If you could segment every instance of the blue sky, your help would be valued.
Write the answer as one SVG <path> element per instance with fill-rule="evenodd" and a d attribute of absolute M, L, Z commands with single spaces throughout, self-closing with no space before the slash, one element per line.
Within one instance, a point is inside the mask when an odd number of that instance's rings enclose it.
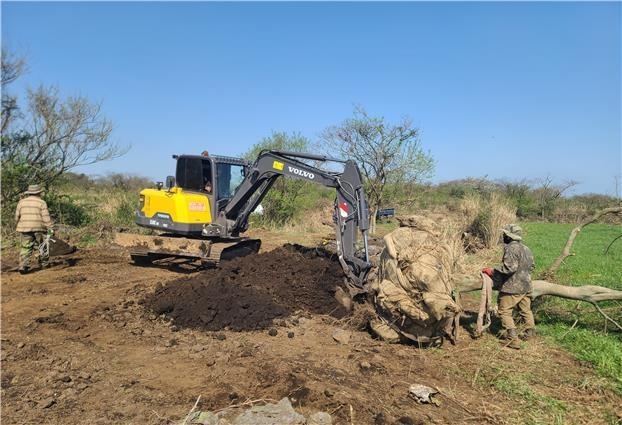
<path fill-rule="evenodd" d="M 121 158 L 76 170 L 90 174 L 126 172 L 161 180 L 174 169 L 172 153 L 198 153 L 207 148 L 211 153 L 238 156 L 274 131 L 297 132 L 316 142 L 321 131 L 352 116 L 354 104 L 393 123 L 408 115 L 422 131 L 422 146 L 437 160 L 433 183 L 469 177 L 535 181 L 550 177 L 557 183 L 573 180 L 580 182 L 571 193 L 620 194 L 622 168 L 621 125 L 621 3 L 537 2 L 311 2 L 301 3 L 279 2 L 2 2 L 2 43 L 28 60 L 28 73 L 9 88 L 16 95 L 41 84 L 56 85 L 65 96 L 79 94 L 102 103 L 104 114 L 116 124 L 112 139 L 121 144 L 131 144 L 131 150 Z"/>

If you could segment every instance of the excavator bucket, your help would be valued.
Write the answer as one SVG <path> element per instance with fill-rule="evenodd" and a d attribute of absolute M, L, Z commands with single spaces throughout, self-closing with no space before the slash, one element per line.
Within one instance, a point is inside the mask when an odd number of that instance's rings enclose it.
<path fill-rule="evenodd" d="M 129 249 L 132 260 L 138 264 L 145 265 L 157 262 L 170 261 L 200 262 L 201 266 L 215 267 L 219 262 L 256 253 L 260 250 L 261 240 L 244 238 L 216 240 L 197 239 L 181 237 L 174 235 L 143 235 L 127 233 L 116 233 L 115 238 L 115 244 Z"/>

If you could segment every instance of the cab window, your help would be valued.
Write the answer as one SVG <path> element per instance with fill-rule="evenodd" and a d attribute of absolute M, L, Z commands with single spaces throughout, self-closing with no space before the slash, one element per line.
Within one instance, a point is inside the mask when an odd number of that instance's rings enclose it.
<path fill-rule="evenodd" d="M 217 171 L 217 191 L 219 199 L 230 198 L 241 183 L 244 177 L 244 167 L 240 165 L 236 165 L 223 163 L 219 163 L 216 167 Z"/>
<path fill-rule="evenodd" d="M 177 159 L 176 180 L 178 186 L 186 190 L 201 191 L 205 192 L 205 187 L 207 182 L 212 180 L 211 173 L 211 163 L 209 159 L 198 158 L 194 157 L 181 157 Z"/>

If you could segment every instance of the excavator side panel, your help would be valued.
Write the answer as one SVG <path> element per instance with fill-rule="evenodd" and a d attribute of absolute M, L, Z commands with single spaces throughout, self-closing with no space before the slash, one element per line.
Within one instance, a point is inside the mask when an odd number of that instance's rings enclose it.
<path fill-rule="evenodd" d="M 176 187 L 169 190 L 145 189 L 140 192 L 141 205 L 136 217 L 136 223 L 142 226 L 180 234 L 200 234 L 203 226 L 212 222 L 211 203 L 213 195 L 191 191 L 186 191 Z"/>

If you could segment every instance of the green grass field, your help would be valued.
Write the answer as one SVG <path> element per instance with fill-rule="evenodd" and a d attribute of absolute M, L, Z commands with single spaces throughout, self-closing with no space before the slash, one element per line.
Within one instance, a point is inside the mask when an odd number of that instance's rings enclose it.
<path fill-rule="evenodd" d="M 539 332 L 565 348 L 579 359 L 592 363 L 600 375 L 610 380 L 620 393 L 622 393 L 622 333 L 609 323 L 606 327 L 603 317 L 588 303 L 558 299 L 550 299 L 535 307 Z M 622 238 L 616 240 L 622 233 L 622 226 L 617 226 L 602 224 L 592 224 L 585 227 L 577 236 L 571 250 L 572 256 L 567 258 L 554 277 L 556 283 L 572 285 L 581 285 L 592 284 L 622 290 Z M 525 231 L 525 242 L 533 251 L 536 261 L 536 270 L 533 275 L 535 279 L 559 256 L 574 225 L 564 224 L 531 222 L 523 224 Z M 622 302 L 612 301 L 600 303 L 603 310 L 618 323 L 622 323 Z"/>
<path fill-rule="evenodd" d="M 616 240 L 622 233 L 622 226 L 617 226 L 601 224 L 592 224 L 587 226 L 577 235 L 571 250 L 572 255 L 566 259 L 558 271 L 555 277 L 556 282 L 575 285 L 594 284 L 622 290 L 622 238 Z M 525 242 L 533 251 L 536 258 L 536 269 L 534 277 L 542 273 L 560 254 L 574 225 L 570 224 L 544 223 L 525 223 Z"/>

